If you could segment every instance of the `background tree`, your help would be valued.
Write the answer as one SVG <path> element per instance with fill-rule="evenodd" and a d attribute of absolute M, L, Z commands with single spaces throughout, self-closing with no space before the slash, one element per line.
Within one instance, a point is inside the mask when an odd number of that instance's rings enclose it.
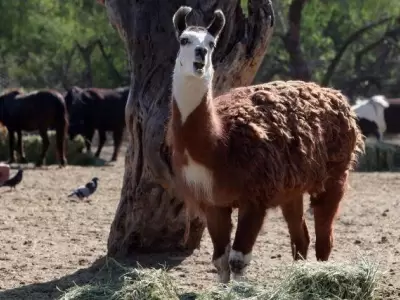
<path fill-rule="evenodd" d="M 273 0 L 277 18 L 276 27 L 269 51 L 256 77 L 256 82 L 263 82 L 278 79 L 290 79 L 294 78 L 315 81 L 321 84 L 335 87 L 342 90 L 351 98 L 358 96 L 369 96 L 376 93 L 383 93 L 389 97 L 400 97 L 400 79 L 399 74 L 400 40 L 400 2 L 395 0 L 374 1 L 370 0 L 360 1 L 337 1 L 329 2 L 317 0 Z M 300 48 L 292 47 L 295 51 L 288 49 L 288 36 L 296 36 L 298 43 L 291 43 Z M 303 9 L 292 10 L 296 6 Z"/>
<path fill-rule="evenodd" d="M 167 1 L 145 0 L 132 1 L 126 0 L 108 0 L 99 2 L 105 4 L 110 21 L 125 40 L 132 72 L 131 91 L 126 110 L 126 119 L 131 138 L 126 156 L 125 173 L 120 202 L 111 229 L 108 242 L 109 255 L 125 255 L 134 250 L 138 251 L 193 250 L 198 247 L 205 227 L 198 219 L 191 219 L 188 242 L 185 246 L 183 242 L 185 228 L 186 214 L 182 201 L 175 196 L 168 151 L 164 146 L 165 126 L 168 117 L 171 90 L 172 72 L 179 45 L 173 29 L 172 16 L 181 5 L 189 5 L 196 10 L 187 17 L 187 24 L 208 25 L 216 8 L 221 8 L 226 16 L 227 22 L 222 33 L 213 58 L 215 69 L 215 95 L 217 96 L 233 87 L 251 84 L 266 51 L 272 31 L 273 21 L 273 12 L 270 0 L 253 0 L 248 3 L 249 16 L 245 18 L 239 1 L 225 0 L 171 0 Z"/>
<path fill-rule="evenodd" d="M 103 9 L 94 0 L 73 0 L 69 1 L 37 0 L 35 1 L 0 1 L 0 10 L 2 14 L 2 22 L 0 28 L 0 88 L 12 86 L 17 87 L 22 86 L 29 89 L 49 87 L 62 89 L 74 84 L 85 86 L 95 85 L 109 87 L 127 84 L 129 80 L 126 64 L 126 57 L 122 42 L 109 24 Z"/>
<path fill-rule="evenodd" d="M 267 55 L 257 73 L 256 82 L 264 82 L 277 79 L 289 79 L 293 78 L 313 81 L 341 89 L 351 98 L 358 96 L 368 96 L 380 92 L 391 98 L 400 97 L 400 55 L 399 32 L 400 0 L 356 0 L 352 1 L 290 0 L 272 0 L 276 14 L 276 29 Z M 102 7 L 92 0 L 37 0 L 33 1 L 0 1 L 0 10 L 2 14 L 2 22 L 0 28 L 0 88 L 21 86 L 29 90 L 45 87 L 63 89 L 71 85 L 109 87 L 114 87 L 128 84 L 130 79 L 124 44 L 110 25 Z M 240 0 L 243 12 L 248 13 L 248 0 Z"/>

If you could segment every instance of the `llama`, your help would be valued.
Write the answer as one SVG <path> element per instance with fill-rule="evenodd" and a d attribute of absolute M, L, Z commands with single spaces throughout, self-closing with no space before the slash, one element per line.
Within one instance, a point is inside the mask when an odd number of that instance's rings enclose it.
<path fill-rule="evenodd" d="M 204 218 L 213 244 L 212 261 L 217 270 L 220 282 L 227 283 L 231 276 L 235 280 L 242 280 L 246 269 L 251 260 L 252 251 L 268 209 L 280 207 L 289 229 L 293 259 L 306 259 L 310 240 L 303 213 L 303 194 L 309 193 L 314 214 L 316 239 L 316 258 L 324 262 L 329 258 L 333 243 L 333 223 L 347 184 L 348 173 L 357 161 L 357 154 L 362 153 L 364 146 L 362 136 L 356 124 L 356 117 L 345 98 L 339 91 L 300 81 L 280 81 L 232 89 L 226 94 L 213 98 L 213 75 L 212 54 L 225 23 L 225 16 L 221 10 L 215 10 L 213 19 L 208 27 L 188 26 L 185 18 L 193 9 L 184 5 L 174 13 L 173 22 L 180 47 L 173 72 L 170 117 L 167 125 L 166 142 L 171 152 L 171 163 L 174 175 L 174 183 L 178 194 L 184 201 L 187 209 Z M 232 210 L 238 208 L 238 222 L 234 240 L 231 246 Z"/>

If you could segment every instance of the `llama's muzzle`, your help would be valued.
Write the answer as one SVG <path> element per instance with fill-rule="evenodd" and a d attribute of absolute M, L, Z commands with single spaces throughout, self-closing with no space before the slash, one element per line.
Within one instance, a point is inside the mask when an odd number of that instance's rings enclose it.
<path fill-rule="evenodd" d="M 202 47 L 196 47 L 195 50 L 195 55 L 196 59 L 200 60 L 201 61 L 205 61 L 205 59 L 207 52 L 208 52 L 206 48 Z"/>
<path fill-rule="evenodd" d="M 193 65 L 196 72 L 204 71 L 205 64 L 203 63 L 205 62 L 194 62 Z"/>

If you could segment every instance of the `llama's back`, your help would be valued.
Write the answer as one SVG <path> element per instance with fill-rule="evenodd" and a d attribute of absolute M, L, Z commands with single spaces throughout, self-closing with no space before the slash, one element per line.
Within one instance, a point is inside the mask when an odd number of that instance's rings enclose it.
<path fill-rule="evenodd" d="M 258 181 L 260 185 L 265 185 L 268 181 L 273 188 L 315 189 L 323 189 L 323 185 L 328 176 L 341 173 L 353 168 L 357 155 L 363 149 L 363 142 L 361 134 L 356 122 L 356 117 L 344 96 L 337 90 L 321 87 L 315 84 L 298 81 L 277 81 L 270 83 L 235 89 L 228 94 L 223 95 L 215 99 L 216 107 L 223 118 L 228 135 L 229 152 L 227 156 L 228 161 L 235 161 L 232 172 L 240 173 L 243 184 L 247 181 L 253 184 Z"/>

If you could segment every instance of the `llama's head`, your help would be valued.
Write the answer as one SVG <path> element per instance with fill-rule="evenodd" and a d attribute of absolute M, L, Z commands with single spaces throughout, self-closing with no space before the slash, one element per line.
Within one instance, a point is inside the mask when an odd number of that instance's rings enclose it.
<path fill-rule="evenodd" d="M 192 11 L 192 8 L 187 6 L 181 6 L 176 12 L 173 17 L 173 22 L 175 29 L 176 35 L 180 44 L 180 48 L 176 60 L 175 71 L 184 76 L 205 77 L 212 77 L 213 72 L 212 59 L 212 54 L 225 23 L 225 17 L 221 9 L 215 10 L 213 19 L 207 27 L 193 26 L 187 26 L 186 19 L 187 15 Z"/>

